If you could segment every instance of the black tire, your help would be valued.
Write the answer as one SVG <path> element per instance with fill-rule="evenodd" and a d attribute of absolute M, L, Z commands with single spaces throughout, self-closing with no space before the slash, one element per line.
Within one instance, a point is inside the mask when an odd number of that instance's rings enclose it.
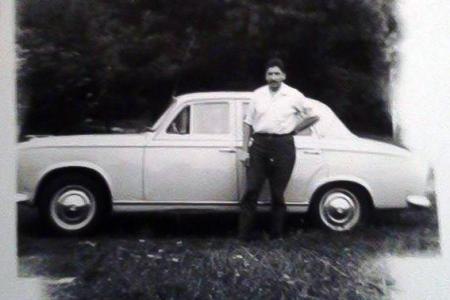
<path fill-rule="evenodd" d="M 38 201 L 40 215 L 51 230 L 66 235 L 78 235 L 92 232 L 100 223 L 107 212 L 107 205 L 108 197 L 106 192 L 94 178 L 81 174 L 72 173 L 65 174 L 53 179 L 44 186 Z"/>
<path fill-rule="evenodd" d="M 310 216 L 314 223 L 327 230 L 335 232 L 341 232 L 350 231 L 366 223 L 369 216 L 369 207 L 367 199 L 364 199 L 364 193 L 362 193 L 360 189 L 350 186 L 336 186 L 320 192 L 313 200 L 310 212 Z"/>

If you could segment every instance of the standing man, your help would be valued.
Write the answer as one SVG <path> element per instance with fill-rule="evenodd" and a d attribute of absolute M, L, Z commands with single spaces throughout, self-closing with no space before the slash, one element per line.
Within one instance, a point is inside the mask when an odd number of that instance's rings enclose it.
<path fill-rule="evenodd" d="M 265 78 L 268 85 L 259 88 L 254 91 L 250 105 L 244 121 L 244 135 L 243 154 L 240 159 L 247 166 L 247 178 L 246 191 L 241 201 L 241 213 L 239 221 L 239 237 L 247 241 L 250 237 L 250 232 L 256 216 L 257 201 L 265 180 L 268 179 L 270 186 L 272 205 L 272 221 L 270 234 L 272 238 L 279 238 L 283 230 L 286 207 L 284 200 L 284 193 L 290 178 L 295 162 L 295 148 L 293 135 L 317 122 L 319 118 L 309 114 L 307 107 L 307 99 L 297 90 L 283 83 L 286 78 L 284 63 L 279 59 L 272 59 L 267 62 Z"/>

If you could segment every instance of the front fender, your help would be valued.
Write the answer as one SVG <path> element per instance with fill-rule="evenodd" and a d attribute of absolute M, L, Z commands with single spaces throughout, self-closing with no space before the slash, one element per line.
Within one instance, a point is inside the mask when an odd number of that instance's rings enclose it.
<path fill-rule="evenodd" d="M 108 175 L 106 171 L 99 166 L 93 163 L 85 161 L 64 161 L 66 162 L 61 162 L 50 165 L 40 171 L 36 177 L 34 181 L 33 186 L 30 190 L 31 190 L 30 198 L 32 199 L 32 203 L 34 203 L 36 193 L 39 186 L 42 181 L 47 175 L 56 170 L 67 168 L 81 168 L 88 169 L 94 171 L 103 177 L 110 191 L 111 189 L 111 179 Z"/>

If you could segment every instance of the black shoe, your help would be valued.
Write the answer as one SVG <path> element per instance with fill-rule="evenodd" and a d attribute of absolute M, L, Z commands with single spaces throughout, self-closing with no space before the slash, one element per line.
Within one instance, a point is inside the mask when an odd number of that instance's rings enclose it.
<path fill-rule="evenodd" d="M 239 229 L 238 238 L 243 241 L 249 241 L 253 239 L 255 238 L 253 237 L 251 233 L 253 228 L 255 217 L 255 212 L 243 210 L 240 215 L 239 220 Z"/>
<path fill-rule="evenodd" d="M 279 240 L 283 239 L 283 235 L 281 233 L 277 232 L 276 233 L 272 232 L 271 232 L 269 236 L 269 239 L 272 240 L 276 240 L 280 239 Z"/>
<path fill-rule="evenodd" d="M 252 242 L 258 239 L 257 238 L 254 234 L 249 234 L 247 235 L 238 235 L 238 239 L 242 242 L 247 243 Z"/>
<path fill-rule="evenodd" d="M 270 238 L 273 239 L 278 239 L 282 237 L 284 227 L 285 219 L 285 212 L 286 212 L 285 208 L 277 208 L 279 209 L 275 209 L 272 213 L 272 221 L 270 233 Z"/>

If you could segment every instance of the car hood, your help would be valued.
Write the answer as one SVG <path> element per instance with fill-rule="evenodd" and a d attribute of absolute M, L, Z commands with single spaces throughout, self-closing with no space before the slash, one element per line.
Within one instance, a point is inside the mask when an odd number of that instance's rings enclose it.
<path fill-rule="evenodd" d="M 400 156 L 409 157 L 412 155 L 410 151 L 403 147 L 386 142 L 379 141 L 366 138 L 356 137 L 351 139 L 338 139 L 323 141 L 321 144 L 323 150 L 347 151 L 352 152 L 370 153 L 374 154 Z"/>
<path fill-rule="evenodd" d="M 104 134 L 82 135 L 58 136 L 35 137 L 27 141 L 18 144 L 18 149 L 23 150 L 37 148 L 46 148 L 69 147 L 120 147 L 143 146 L 148 135 L 153 133 L 140 133 L 138 134 Z"/>

